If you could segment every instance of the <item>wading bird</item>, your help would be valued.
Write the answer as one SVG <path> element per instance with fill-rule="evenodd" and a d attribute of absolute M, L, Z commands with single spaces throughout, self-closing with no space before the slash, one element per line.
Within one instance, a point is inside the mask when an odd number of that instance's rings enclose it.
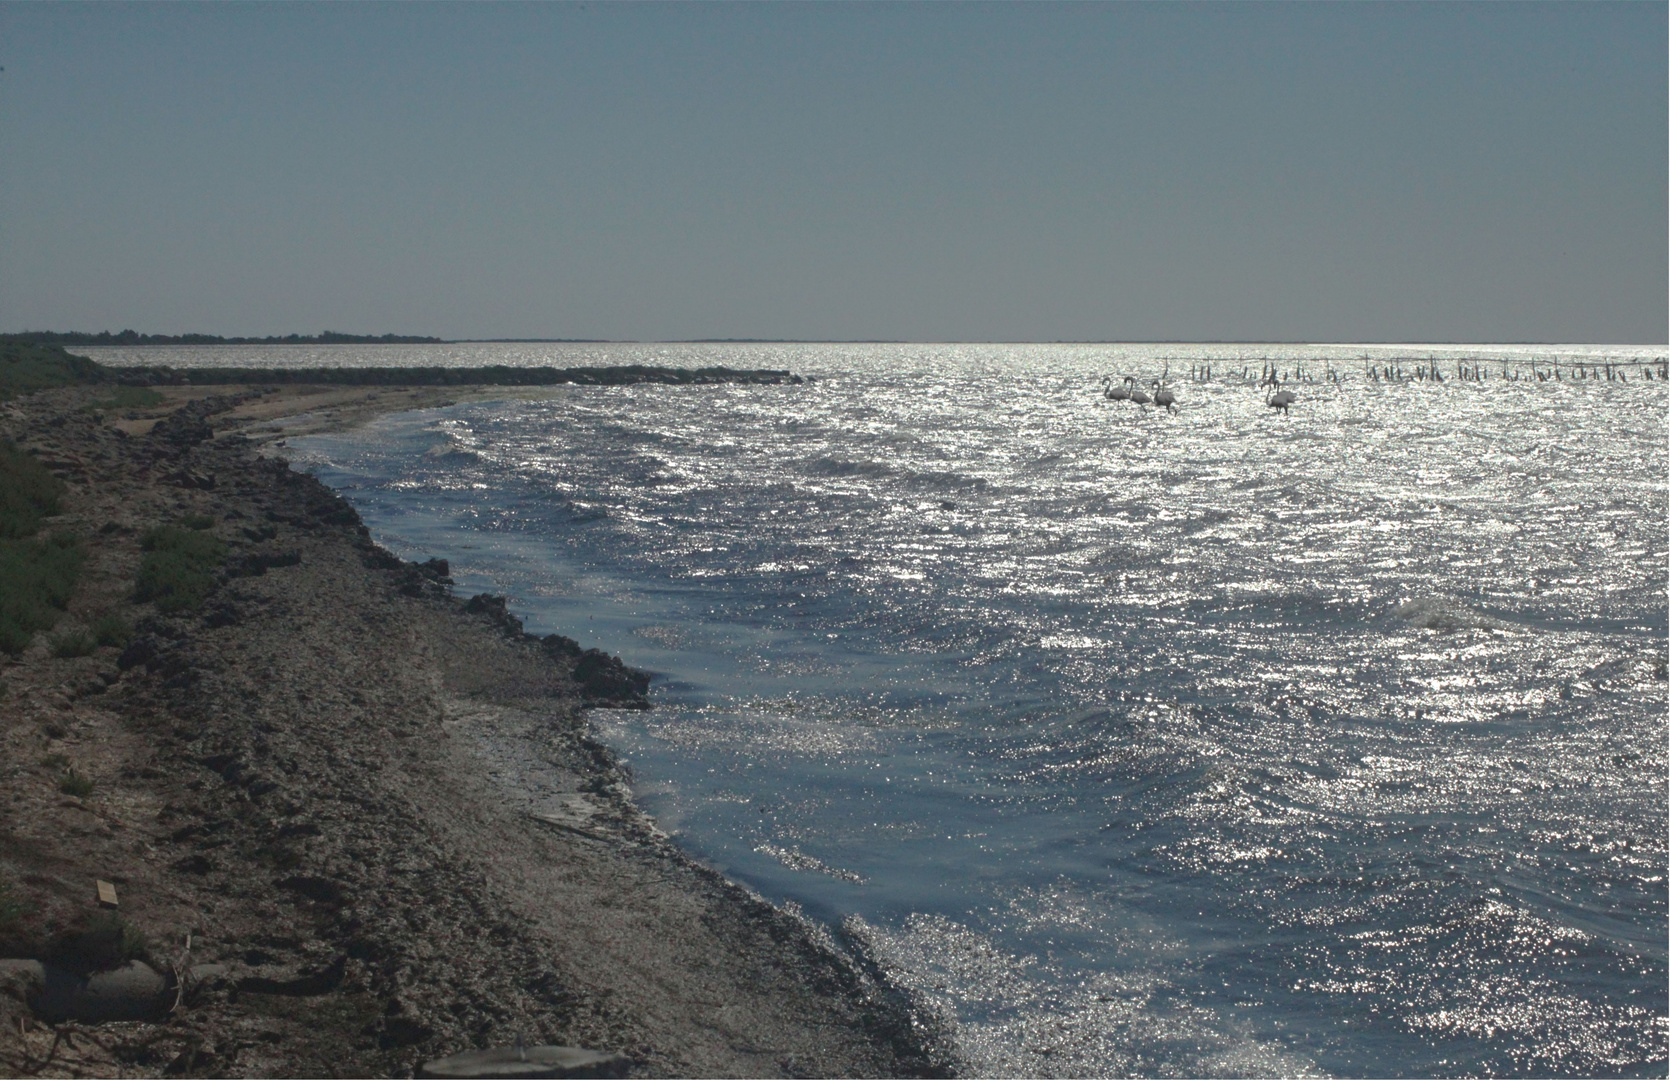
<path fill-rule="evenodd" d="M 1296 401 L 1296 394 L 1288 390 L 1277 390 L 1273 384 L 1267 393 L 1266 404 L 1281 411 L 1285 415 L 1287 415 L 1289 406 Z"/>
<path fill-rule="evenodd" d="M 1127 377 L 1129 399 L 1140 406 L 1146 406 L 1151 400 L 1148 394 L 1136 386 L 1134 378 Z"/>
<path fill-rule="evenodd" d="M 1127 377 L 1125 383 L 1117 387 L 1112 386 L 1112 376 L 1108 375 L 1104 380 L 1104 396 L 1106 400 L 1115 401 L 1129 400 L 1129 378 Z"/>
<path fill-rule="evenodd" d="M 1176 412 L 1176 398 L 1172 391 L 1161 386 L 1159 380 L 1155 380 L 1153 384 L 1153 399 L 1154 403 L 1170 412 Z"/>

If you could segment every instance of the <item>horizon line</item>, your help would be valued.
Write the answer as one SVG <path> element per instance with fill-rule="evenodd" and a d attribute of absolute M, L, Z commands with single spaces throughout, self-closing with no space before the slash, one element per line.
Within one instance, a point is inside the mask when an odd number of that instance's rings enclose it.
<path fill-rule="evenodd" d="M 1362 346 L 1510 345 L 1575 346 L 1670 348 L 1670 341 L 1654 342 L 1631 341 L 1468 339 L 1339 340 L 1224 338 L 1037 339 L 875 338 L 782 338 L 714 337 L 671 339 L 547 337 L 441 338 L 424 342 L 387 342 L 418 346 L 440 344 L 780 344 L 1043 345 L 1292 345 L 1357 347 Z M 294 344 L 381 344 L 375 341 L 336 343 L 313 341 L 284 342 L 281 335 L 263 335 L 267 340 L 250 340 L 257 335 L 155 334 L 150 337 L 219 337 L 228 339 L 225 344 L 243 346 L 288 346 Z M 72 347 L 166 348 L 171 347 L 214 347 L 218 343 L 206 342 L 188 346 L 184 343 L 128 342 L 117 344 L 78 344 Z M 62 332 L 18 331 L 0 333 L 0 339 L 46 334 L 55 336 Z M 378 335 L 343 335 L 371 338 Z M 320 335 L 293 335 L 297 337 L 315 337 Z"/>

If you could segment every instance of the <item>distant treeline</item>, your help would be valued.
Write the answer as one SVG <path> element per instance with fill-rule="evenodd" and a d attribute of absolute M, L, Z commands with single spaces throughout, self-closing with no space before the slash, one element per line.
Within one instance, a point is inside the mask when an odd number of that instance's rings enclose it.
<path fill-rule="evenodd" d="M 784 370 L 743 370 L 718 367 L 695 369 L 652 367 L 640 365 L 572 368 L 491 366 L 485 367 L 273 368 L 255 367 L 218 368 L 110 367 L 67 352 L 61 345 L 22 342 L 0 336 L 0 399 L 56 386 L 96 384 L 138 386 L 179 385 L 257 385 L 322 384 L 360 386 L 438 386 L 493 385 L 505 386 L 674 384 L 683 385 L 730 383 L 765 384 L 800 384 L 804 379 Z"/>
<path fill-rule="evenodd" d="M 311 384 L 413 386 L 496 385 L 511 386 L 580 385 L 689 384 L 745 383 L 752 384 L 799 384 L 804 379 L 785 370 L 742 370 L 716 366 L 697 369 L 653 367 L 641 365 L 565 368 L 493 365 L 480 367 L 358 367 L 301 368 L 211 367 L 174 368 L 164 367 L 127 367 L 106 369 L 122 384 L 137 385 Z"/>
<path fill-rule="evenodd" d="M 316 335 L 296 335 L 257 337 L 227 337 L 203 334 L 166 335 L 142 334 L 130 329 L 114 333 L 103 331 L 96 333 L 72 332 L 28 332 L 0 335 L 0 343 L 8 342 L 68 346 L 169 346 L 192 345 L 299 345 L 322 344 L 434 344 L 445 343 L 443 338 L 390 334 L 376 335 L 357 335 L 326 331 Z"/>

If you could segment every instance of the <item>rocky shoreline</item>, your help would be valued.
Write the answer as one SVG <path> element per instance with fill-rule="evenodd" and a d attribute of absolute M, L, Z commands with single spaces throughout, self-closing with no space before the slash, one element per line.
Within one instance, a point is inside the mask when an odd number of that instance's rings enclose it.
<path fill-rule="evenodd" d="M 146 1018 L 98 1023 L 44 1017 L 40 987 L 22 964 L 0 969 L 0 1073 L 11 1075 L 409 1075 L 435 1057 L 491 1046 L 566 1044 L 605 1052 L 632 1075 L 948 1075 L 952 1059 L 908 1000 L 813 927 L 684 857 L 631 802 L 627 775 L 587 730 L 585 707 L 645 707 L 646 675 L 564 636 L 527 636 L 500 597 L 453 598 L 444 563 L 408 564 L 374 544 L 349 503 L 228 428 L 267 392 L 238 387 L 218 396 L 175 395 L 155 426 L 97 412 L 97 388 L 47 390 L 0 406 L 0 434 L 32 453 L 69 485 L 55 526 L 83 537 L 88 559 L 64 626 L 120 616 L 134 628 L 130 640 L 79 656 L 55 655 L 46 633 L 0 669 L 5 815 L 0 825 L 0 958 L 29 958 L 69 979 L 143 963 L 167 988 Z M 213 532 L 228 554 L 201 606 L 168 614 L 132 600 L 145 530 L 184 521 Z M 113 884 L 118 903 L 100 907 L 97 881 Z"/>

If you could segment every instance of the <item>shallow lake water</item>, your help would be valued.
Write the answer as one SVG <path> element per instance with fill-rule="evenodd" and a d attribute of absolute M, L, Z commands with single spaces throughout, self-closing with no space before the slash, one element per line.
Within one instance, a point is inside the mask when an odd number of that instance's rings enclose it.
<path fill-rule="evenodd" d="M 532 632 L 562 632 L 656 673 L 651 712 L 595 714 L 598 730 L 633 766 L 640 800 L 687 849 L 777 902 L 792 902 L 874 956 L 951 1025 L 970 1072 L 1012 1075 L 1662 1075 L 1666 1065 L 1666 383 L 1571 376 L 1571 364 L 1662 359 L 1663 349 L 1191 346 L 498 346 L 143 351 L 147 363 L 648 363 L 790 368 L 813 379 L 803 386 L 565 388 L 544 400 L 473 404 L 383 418 L 354 432 L 291 441 L 292 460 L 350 496 L 379 540 L 407 558 L 449 558 L 461 593 L 505 592 Z M 1104 398 L 1103 375 L 1163 376 L 1181 405 L 1176 414 Z M 1287 416 L 1269 408 L 1255 378 L 1268 361 L 1299 397 Z M 1438 368 L 1446 381 L 1373 381 L 1370 367 Z M 1558 382 L 1532 376 L 1556 360 L 1567 367 Z"/>

